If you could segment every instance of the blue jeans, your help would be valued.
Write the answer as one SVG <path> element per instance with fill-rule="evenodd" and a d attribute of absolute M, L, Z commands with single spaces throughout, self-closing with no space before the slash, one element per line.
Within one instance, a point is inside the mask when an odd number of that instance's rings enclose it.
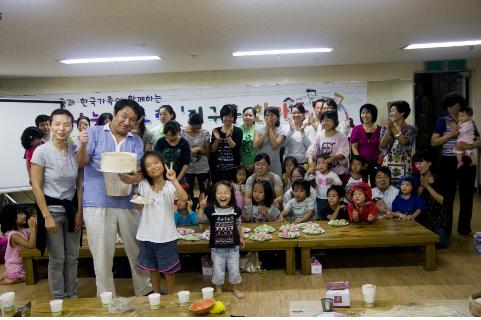
<path fill-rule="evenodd" d="M 229 276 L 229 282 L 232 284 L 240 284 L 242 280 L 240 275 L 239 266 L 239 246 L 232 248 L 211 248 L 211 257 L 213 265 L 213 272 L 212 283 L 215 285 L 222 285 L 224 282 L 226 265 L 228 270 Z"/>
<path fill-rule="evenodd" d="M 46 237 L 46 242 L 49 256 L 48 271 L 48 282 L 50 290 L 56 299 L 67 297 L 77 298 L 77 290 L 78 284 L 77 275 L 77 271 L 81 232 L 68 232 L 68 220 L 65 212 L 51 212 L 57 225 L 57 231 L 54 233 L 47 232 Z"/>

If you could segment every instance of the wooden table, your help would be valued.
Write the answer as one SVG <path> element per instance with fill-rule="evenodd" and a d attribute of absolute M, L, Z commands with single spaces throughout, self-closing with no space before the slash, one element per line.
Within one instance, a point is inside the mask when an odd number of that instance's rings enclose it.
<path fill-rule="evenodd" d="M 310 250 L 317 249 L 354 248 L 377 247 L 408 246 L 423 246 L 425 249 L 424 266 L 425 270 L 430 271 L 435 269 L 435 244 L 438 240 L 438 236 L 425 227 L 414 221 L 400 221 L 396 219 L 377 220 L 373 224 L 363 223 L 356 224 L 352 223 L 346 226 L 340 227 L 334 227 L 327 224 L 327 221 L 316 221 L 327 231 L 323 234 L 317 235 L 308 235 L 302 232 L 300 238 L 298 238 L 298 245 L 301 249 L 301 270 L 303 274 L 310 274 L 311 269 L 310 260 Z"/>
<path fill-rule="evenodd" d="M 173 295 L 169 295 L 161 296 L 159 309 L 151 310 L 147 297 L 132 297 L 128 298 L 130 303 L 135 306 L 136 310 L 122 313 L 110 313 L 107 308 L 103 308 L 100 298 L 65 299 L 63 303 L 63 308 L 62 317 L 79 317 L 83 316 L 108 317 L 133 317 L 140 316 L 161 317 L 172 316 L 170 317 L 187 316 L 189 317 L 196 316 L 189 310 L 189 306 L 179 306 L 177 294 Z M 45 300 L 32 300 L 31 307 L 30 316 L 35 317 L 52 317 L 49 301 Z M 226 312 L 219 314 L 206 314 L 206 316 L 230 316 L 231 308 L 231 293 L 224 293 L 218 294 L 214 293 L 214 298 L 223 302 L 226 307 Z M 201 292 L 193 292 L 190 296 L 191 303 L 202 298 Z"/>
<path fill-rule="evenodd" d="M 298 243 L 296 239 L 283 239 L 278 236 L 278 229 L 283 224 L 279 223 L 270 222 L 265 224 L 267 224 L 272 226 L 277 230 L 271 234 L 274 239 L 267 241 L 257 241 L 246 239 L 245 247 L 240 251 L 286 251 L 286 272 L 289 276 L 295 274 L 295 249 Z M 179 252 L 183 253 L 210 252 L 207 240 L 195 241 L 178 240 L 177 244 Z M 201 233 L 210 227 L 207 225 L 202 225 L 198 226 L 189 226 L 188 228 L 194 229 L 197 232 Z M 245 227 L 250 228 L 252 233 L 254 228 L 260 224 L 252 223 L 243 223 L 242 226 Z"/>

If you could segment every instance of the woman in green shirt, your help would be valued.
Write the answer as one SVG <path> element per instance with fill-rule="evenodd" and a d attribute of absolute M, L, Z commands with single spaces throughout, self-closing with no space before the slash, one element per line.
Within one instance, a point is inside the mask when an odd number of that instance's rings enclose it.
<path fill-rule="evenodd" d="M 254 139 L 255 126 L 256 110 L 252 107 L 246 107 L 243 111 L 243 124 L 239 126 L 243 133 L 241 150 L 240 151 L 240 156 L 241 162 L 244 166 L 248 168 L 249 172 L 253 172 L 254 159 L 257 153 L 257 151 L 254 147 L 253 143 Z"/>

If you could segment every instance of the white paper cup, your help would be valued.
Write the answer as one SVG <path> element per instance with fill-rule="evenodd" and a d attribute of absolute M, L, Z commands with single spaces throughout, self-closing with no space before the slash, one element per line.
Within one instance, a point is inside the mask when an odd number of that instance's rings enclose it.
<path fill-rule="evenodd" d="M 112 292 L 104 292 L 100 294 L 100 297 L 103 307 L 107 307 L 111 304 L 113 295 Z"/>
<path fill-rule="evenodd" d="M 158 309 L 160 306 L 160 296 L 162 296 L 158 293 L 151 293 L 153 294 L 149 294 L 148 297 L 151 309 Z"/>
<path fill-rule="evenodd" d="M 362 287 L 362 292 L 363 296 L 364 304 L 366 307 L 373 307 L 374 305 L 376 289 L 376 285 L 372 284 L 363 284 Z"/>
<path fill-rule="evenodd" d="M 59 299 L 54 299 L 56 300 L 51 300 L 49 304 L 50 304 L 51 311 L 53 315 L 60 315 L 62 311 L 63 304 L 63 300 Z"/>
<path fill-rule="evenodd" d="M 206 288 L 202 288 L 202 291 L 203 299 L 213 299 L 213 296 L 214 288 L 210 287 L 204 287 Z"/>
<path fill-rule="evenodd" d="M 182 306 L 188 305 L 189 303 L 190 295 L 190 291 L 180 291 L 178 292 L 179 304 Z"/>
<path fill-rule="evenodd" d="M 7 312 L 13 311 L 14 307 L 15 297 L 15 292 L 6 292 L 1 295 L 3 305 L 3 309 L 6 313 Z"/>

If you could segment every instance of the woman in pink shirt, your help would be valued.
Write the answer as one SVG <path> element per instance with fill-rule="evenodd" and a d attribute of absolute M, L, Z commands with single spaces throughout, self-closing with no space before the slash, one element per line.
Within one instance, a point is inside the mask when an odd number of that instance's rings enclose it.
<path fill-rule="evenodd" d="M 348 171 L 347 159 L 349 155 L 350 149 L 348 139 L 344 134 L 337 131 L 338 121 L 337 112 L 328 111 L 321 114 L 321 123 L 324 130 L 318 132 L 314 140 L 307 151 L 307 156 L 309 167 L 307 174 L 314 174 L 317 157 L 321 154 L 331 154 L 327 162 L 332 164 L 332 171 L 338 175 L 341 176 Z"/>
<path fill-rule="evenodd" d="M 350 139 L 353 155 L 359 155 L 366 163 L 366 171 L 363 170 L 363 176 L 370 179 L 371 186 L 374 186 L 375 182 L 375 168 L 378 164 L 380 153 L 379 144 L 381 127 L 375 124 L 377 117 L 378 111 L 376 106 L 368 103 L 361 106 L 360 111 L 360 118 L 361 124 L 356 126 L 352 130 Z"/>

